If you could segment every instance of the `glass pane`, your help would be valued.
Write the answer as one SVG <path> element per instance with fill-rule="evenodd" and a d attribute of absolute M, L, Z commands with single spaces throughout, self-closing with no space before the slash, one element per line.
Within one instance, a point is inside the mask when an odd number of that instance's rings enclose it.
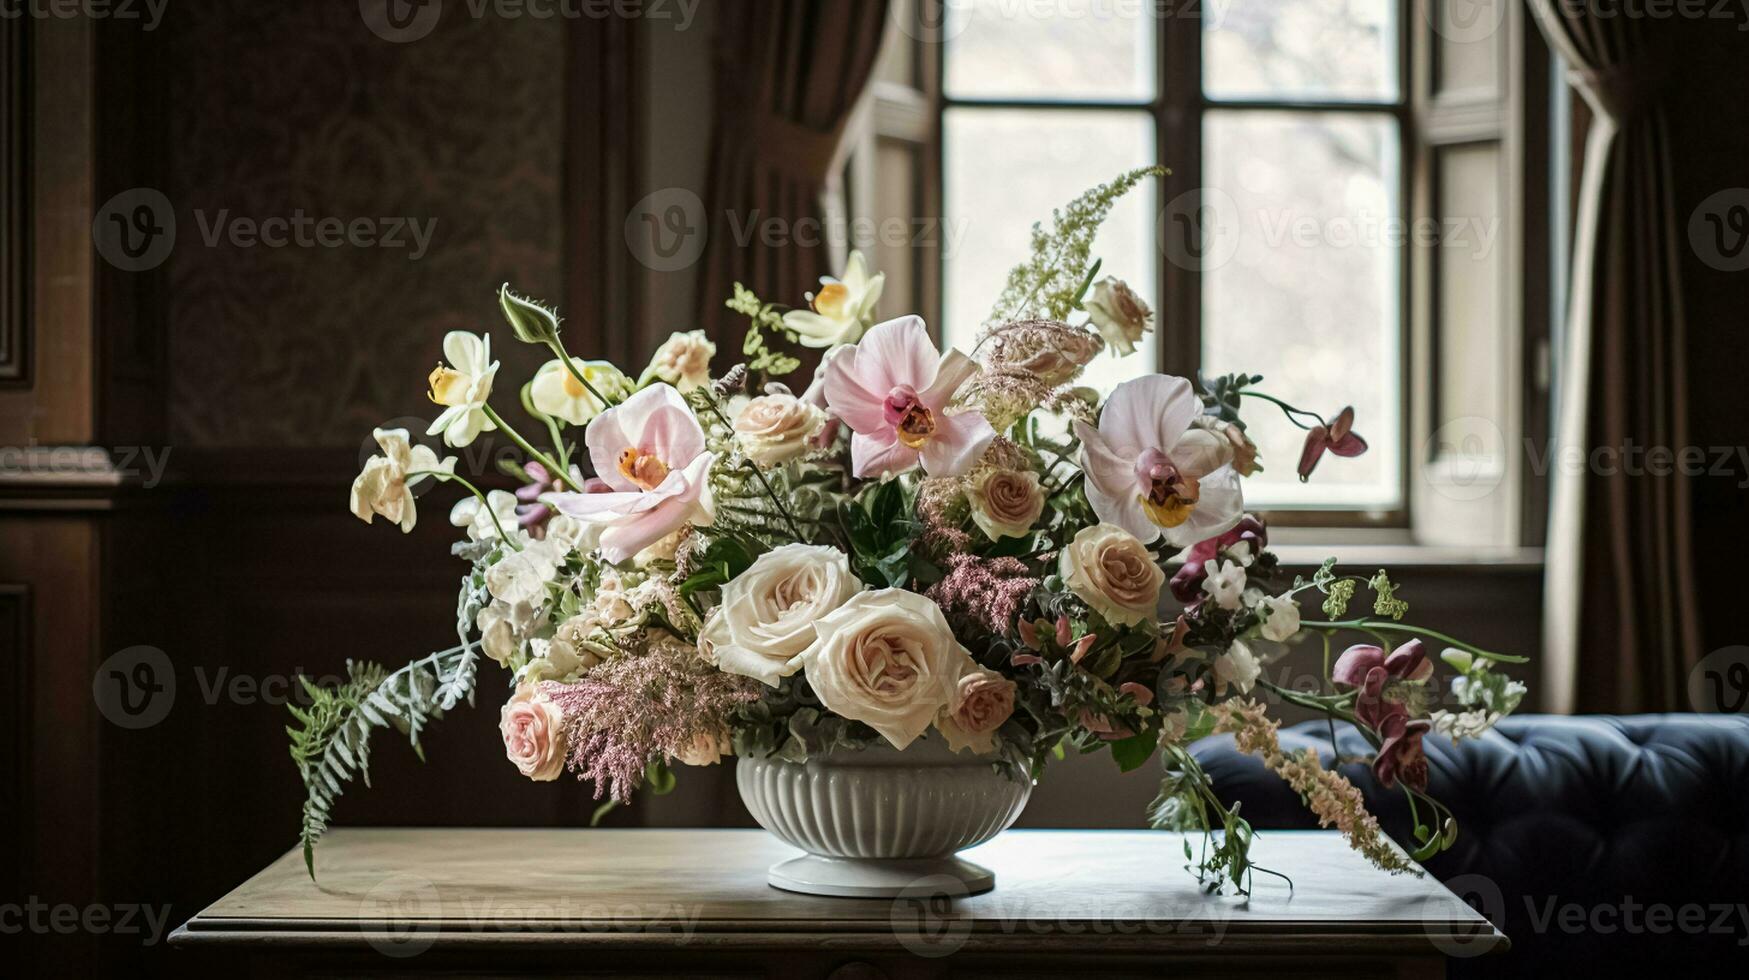
<path fill-rule="evenodd" d="M 1397 99 L 1397 4 L 1391 0 L 1232 0 L 1208 6 L 1203 22 L 1204 89 L 1214 99 L 1276 99 L 1391 101 Z"/>
<path fill-rule="evenodd" d="M 1400 505 L 1400 271 L 1406 234 L 1399 205 L 1400 167 L 1395 119 L 1382 113 L 1321 113 L 1232 110 L 1209 112 L 1205 121 L 1207 183 L 1201 225 L 1214 235 L 1197 253 L 1203 273 L 1203 356 L 1205 371 L 1261 373 L 1266 391 L 1327 418 L 1347 403 L 1357 411 L 1356 428 L 1372 446 L 1362 458 L 1326 458 L 1309 484 L 1299 484 L 1295 471 L 1304 433 L 1259 399 L 1244 408 L 1267 470 L 1248 481 L 1248 497 L 1259 507 L 1288 505 L 1389 508 Z"/>
<path fill-rule="evenodd" d="M 1156 22 L 1145 3 L 1030 3 L 1011 0 L 949 0 L 939 34 L 947 42 L 944 86 L 949 98 L 1146 101 L 1154 95 L 1154 35 Z"/>
<path fill-rule="evenodd" d="M 1153 120 L 1145 111 L 984 109 L 963 107 L 947 110 L 944 122 L 944 192 L 947 223 L 943 236 L 945 265 L 943 334 L 949 343 L 969 352 L 1012 267 L 1028 257 L 1031 224 L 1043 221 L 1082 192 L 1127 170 L 1154 162 Z M 1157 295 L 1153 238 L 1154 186 L 1144 184 L 1119 201 L 1094 242 L 1093 256 L 1103 260 L 1102 272 L 1124 280 L 1150 301 Z M 1107 388 L 1119 381 L 1155 369 L 1154 339 L 1151 333 L 1132 355 L 1121 360 L 1106 352 L 1089 367 L 1085 383 Z"/>

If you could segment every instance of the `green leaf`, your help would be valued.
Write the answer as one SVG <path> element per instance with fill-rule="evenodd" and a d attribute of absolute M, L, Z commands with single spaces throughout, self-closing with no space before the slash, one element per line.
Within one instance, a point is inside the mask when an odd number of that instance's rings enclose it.
<path fill-rule="evenodd" d="M 645 775 L 645 782 L 653 795 L 665 795 L 673 791 L 677 784 L 677 779 L 674 773 L 662 762 L 658 760 L 649 763 L 646 768 Z"/>
<path fill-rule="evenodd" d="M 1131 737 L 1110 743 L 1112 756 L 1122 772 L 1130 772 L 1144 765 L 1152 755 L 1157 744 L 1157 737 L 1149 731 L 1144 731 Z"/>

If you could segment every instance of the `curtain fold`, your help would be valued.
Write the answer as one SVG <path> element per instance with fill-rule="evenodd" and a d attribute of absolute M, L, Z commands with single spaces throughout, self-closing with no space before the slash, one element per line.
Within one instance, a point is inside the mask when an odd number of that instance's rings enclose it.
<path fill-rule="evenodd" d="M 1672 467 L 1650 466 L 1649 451 L 1678 452 L 1689 445 L 1686 334 L 1679 263 L 1682 234 L 1674 203 L 1670 127 L 1662 105 L 1677 48 L 1664 20 L 1600 16 L 1590 5 L 1530 0 L 1539 28 L 1571 68 L 1569 79 L 1596 114 L 1585 150 L 1573 249 L 1572 279 L 1552 459 L 1584 461 L 1554 469 L 1545 587 L 1545 682 L 1551 709 L 1614 712 L 1685 710 L 1686 675 L 1703 654 L 1695 590 L 1689 479 Z"/>
<path fill-rule="evenodd" d="M 844 213 L 839 175 L 848 149 L 848 126 L 873 70 L 887 20 L 887 0 L 739 0 L 725 9 L 716 40 L 717 100 L 707 194 L 708 232 L 700 285 L 699 322 L 715 340 L 738 349 L 744 322 L 723 307 L 733 282 L 741 281 L 767 301 L 799 305 L 821 276 L 837 271 L 830 230 Z M 767 241 L 761 229 L 774 228 L 780 237 Z"/>

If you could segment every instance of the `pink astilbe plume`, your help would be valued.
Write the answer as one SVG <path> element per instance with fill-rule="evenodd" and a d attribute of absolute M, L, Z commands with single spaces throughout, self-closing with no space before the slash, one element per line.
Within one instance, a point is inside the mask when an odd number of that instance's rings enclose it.
<path fill-rule="evenodd" d="M 713 738 L 725 730 L 736 707 L 759 699 L 761 686 L 757 681 L 719 671 L 699 656 L 697 649 L 665 631 L 651 630 L 641 652 L 614 657 L 593 668 L 574 684 L 547 683 L 541 688 L 562 711 L 570 753 L 566 768 L 596 783 L 595 798 L 609 792 L 614 800 L 628 803 L 641 781 L 649 761 L 674 758 L 701 737 Z"/>
<path fill-rule="evenodd" d="M 968 621 L 997 634 L 1005 634 L 1016 627 L 1018 613 L 1029 596 L 1041 583 L 1039 579 L 1031 576 L 1025 564 L 1014 557 L 987 558 L 962 553 L 949 556 L 947 561 L 949 568 L 944 578 L 930 587 L 926 594 L 937 603 L 951 620 Z"/>

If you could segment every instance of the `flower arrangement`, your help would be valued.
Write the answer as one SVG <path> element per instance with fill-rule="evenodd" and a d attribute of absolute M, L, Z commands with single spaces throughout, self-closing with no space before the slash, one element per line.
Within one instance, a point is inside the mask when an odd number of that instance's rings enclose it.
<path fill-rule="evenodd" d="M 1280 747 L 1264 702 L 1285 702 L 1354 724 L 1372 742 L 1375 775 L 1410 798 L 1420 859 L 1451 845 L 1456 825 L 1428 790 L 1423 735 L 1477 736 L 1516 705 L 1524 689 L 1491 668 L 1507 658 L 1405 622 L 1407 607 L 1387 573 L 1349 575 L 1327 562 L 1310 578 L 1288 577 L 1269 550 L 1267 527 L 1245 510 L 1242 480 L 1262 469 L 1240 409 L 1280 410 L 1308 432 L 1297 469 L 1307 479 L 1325 453 L 1351 457 L 1367 450 L 1348 408 L 1327 419 L 1266 394 L 1253 374 L 1192 381 L 1143 371 L 1105 395 L 1074 382 L 1093 357 L 1129 355 L 1155 319 L 1144 301 L 1089 257 L 1094 233 L 1116 199 L 1159 169 L 1139 169 L 1086 193 L 1034 230 L 1030 259 L 1014 270 L 973 351 L 940 351 L 918 316 L 874 322 L 883 281 L 854 253 L 842 277 L 823 279 L 805 309 L 782 309 L 737 286 L 728 306 L 749 318 L 743 363 L 713 374 L 714 344 L 699 331 L 673 335 L 636 380 L 610 364 L 570 356 L 552 310 L 502 289 L 499 304 L 513 334 L 554 354 L 519 394 L 544 450 L 492 407 L 497 368 L 487 336 L 450 333 L 429 389 L 441 411 L 426 434 L 461 448 L 485 432 L 503 432 L 527 457 L 509 470 L 520 490 L 483 490 L 401 429 L 374 433 L 381 448 L 351 487 L 352 513 L 413 529 L 421 481 L 453 483 L 468 491 L 448 516 L 463 531 L 456 645 L 393 671 L 356 663 L 338 690 L 306 684 L 311 705 L 293 709 L 292 750 L 307 790 L 302 835 L 307 863 L 345 781 L 367 773 L 372 730 L 394 725 L 418 748 L 422 727 L 475 695 L 480 655 L 502 670 L 501 728 L 509 761 L 531 780 L 591 779 L 606 808 L 674 785 L 673 769 L 749 754 L 801 760 L 829 750 L 939 738 L 954 751 L 986 754 L 1016 780 L 1036 780 L 1055 756 L 1107 750 L 1124 771 L 1160 757 L 1166 776 L 1149 816 L 1154 826 L 1203 831 L 1204 851 L 1186 858 L 1205 886 L 1249 889 L 1251 828 L 1217 798 L 1187 746 L 1209 732 L 1231 732 L 1380 868 L 1411 871 L 1345 777 Z M 1264 668 L 1298 652 L 1319 664 L 1317 689 L 1271 682 Z M 783 381 L 800 368 L 783 341 L 825 351 L 809 384 Z M 1455 711 L 1436 710 L 1432 674 L 1442 662 L 1454 676 Z M 1373 638 L 1333 655 L 1333 638 L 1347 632 Z M 1371 612 L 1352 610 L 1367 589 Z"/>

